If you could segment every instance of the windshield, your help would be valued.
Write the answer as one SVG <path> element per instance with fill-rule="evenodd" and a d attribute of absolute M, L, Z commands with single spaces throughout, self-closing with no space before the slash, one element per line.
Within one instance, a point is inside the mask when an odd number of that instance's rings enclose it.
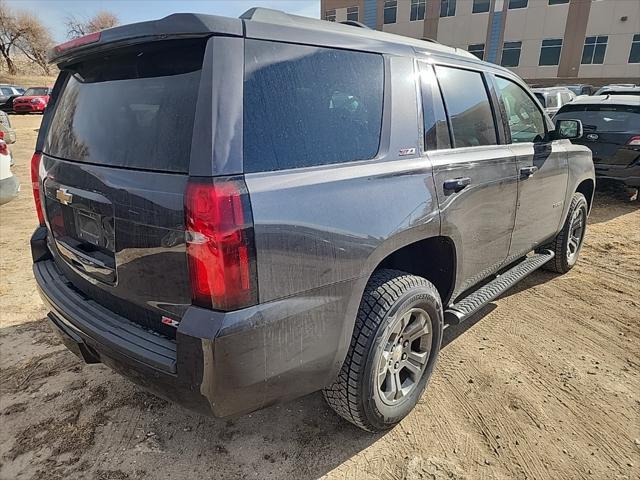
<path fill-rule="evenodd" d="M 33 87 L 26 90 L 23 95 L 26 96 L 39 96 L 48 95 L 49 93 L 49 89 L 45 87 Z"/>
<path fill-rule="evenodd" d="M 154 43 L 109 53 L 75 65 L 54 107 L 54 112 L 43 149 L 46 154 L 65 159 L 102 165 L 174 172 L 188 172 L 196 104 L 205 44 L 204 39 Z"/>
<path fill-rule="evenodd" d="M 640 107 L 619 105 L 569 105 L 561 109 L 553 120 L 566 119 L 573 119 L 581 121 L 585 132 L 626 132 L 631 131 L 640 124 Z"/>

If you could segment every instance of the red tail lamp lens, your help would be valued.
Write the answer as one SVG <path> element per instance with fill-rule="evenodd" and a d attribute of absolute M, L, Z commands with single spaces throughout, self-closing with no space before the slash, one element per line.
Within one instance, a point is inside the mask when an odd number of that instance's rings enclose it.
<path fill-rule="evenodd" d="M 32 187 L 34 198 L 36 210 L 40 226 L 45 224 L 43 211 L 41 202 L 40 193 L 39 170 L 42 154 L 38 152 L 33 154 L 31 161 L 31 175 Z"/>
<path fill-rule="evenodd" d="M 257 297 L 253 224 L 248 193 L 242 177 L 229 177 L 222 179 L 191 179 L 188 184 L 185 199 L 186 230 L 187 252 L 193 303 L 200 306 L 227 311 L 242 308 L 257 303 Z"/>

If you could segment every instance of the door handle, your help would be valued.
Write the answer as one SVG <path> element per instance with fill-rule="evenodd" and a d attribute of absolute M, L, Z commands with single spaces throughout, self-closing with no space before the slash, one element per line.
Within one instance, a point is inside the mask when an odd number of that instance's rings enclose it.
<path fill-rule="evenodd" d="M 538 167 L 536 166 L 528 166 L 526 167 L 522 167 L 520 170 L 520 175 L 523 177 L 527 178 L 531 176 L 536 172 L 538 171 Z"/>
<path fill-rule="evenodd" d="M 445 190 L 451 190 L 457 193 L 462 190 L 466 187 L 471 184 L 471 179 L 468 177 L 458 177 L 460 178 L 449 179 L 445 180 L 443 186 Z"/>

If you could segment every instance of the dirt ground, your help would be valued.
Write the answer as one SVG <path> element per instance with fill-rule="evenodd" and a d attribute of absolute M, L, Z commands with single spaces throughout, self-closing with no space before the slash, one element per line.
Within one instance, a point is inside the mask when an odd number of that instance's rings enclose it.
<path fill-rule="evenodd" d="M 317 394 L 239 418 L 220 420 L 202 417 L 152 396 L 102 365 L 84 365 L 61 345 L 48 327 L 32 276 L 28 240 L 36 222 L 29 182 L 29 164 L 40 116 L 12 116 L 19 138 L 13 149 L 23 189 L 18 199 L 0 208 L 0 478 L 5 479 L 202 479 L 206 478 L 315 479 L 320 477 L 335 479 L 640 479 L 640 202 L 629 204 L 612 191 L 597 193 L 585 245 L 578 266 L 564 277 L 538 271 L 464 326 L 450 328 L 432 381 L 417 409 L 396 428 L 384 435 L 366 434 L 335 416 Z"/>

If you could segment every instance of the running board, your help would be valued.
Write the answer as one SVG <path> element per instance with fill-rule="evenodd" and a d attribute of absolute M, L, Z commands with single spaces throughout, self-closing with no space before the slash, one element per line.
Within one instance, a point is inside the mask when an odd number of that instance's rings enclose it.
<path fill-rule="evenodd" d="M 509 289 L 528 275 L 542 266 L 553 258 L 555 254 L 551 250 L 547 250 L 540 253 L 533 254 L 482 287 L 465 297 L 457 303 L 451 305 L 444 313 L 444 317 L 445 323 L 454 325 L 462 322 L 478 311 L 483 307 Z"/>

